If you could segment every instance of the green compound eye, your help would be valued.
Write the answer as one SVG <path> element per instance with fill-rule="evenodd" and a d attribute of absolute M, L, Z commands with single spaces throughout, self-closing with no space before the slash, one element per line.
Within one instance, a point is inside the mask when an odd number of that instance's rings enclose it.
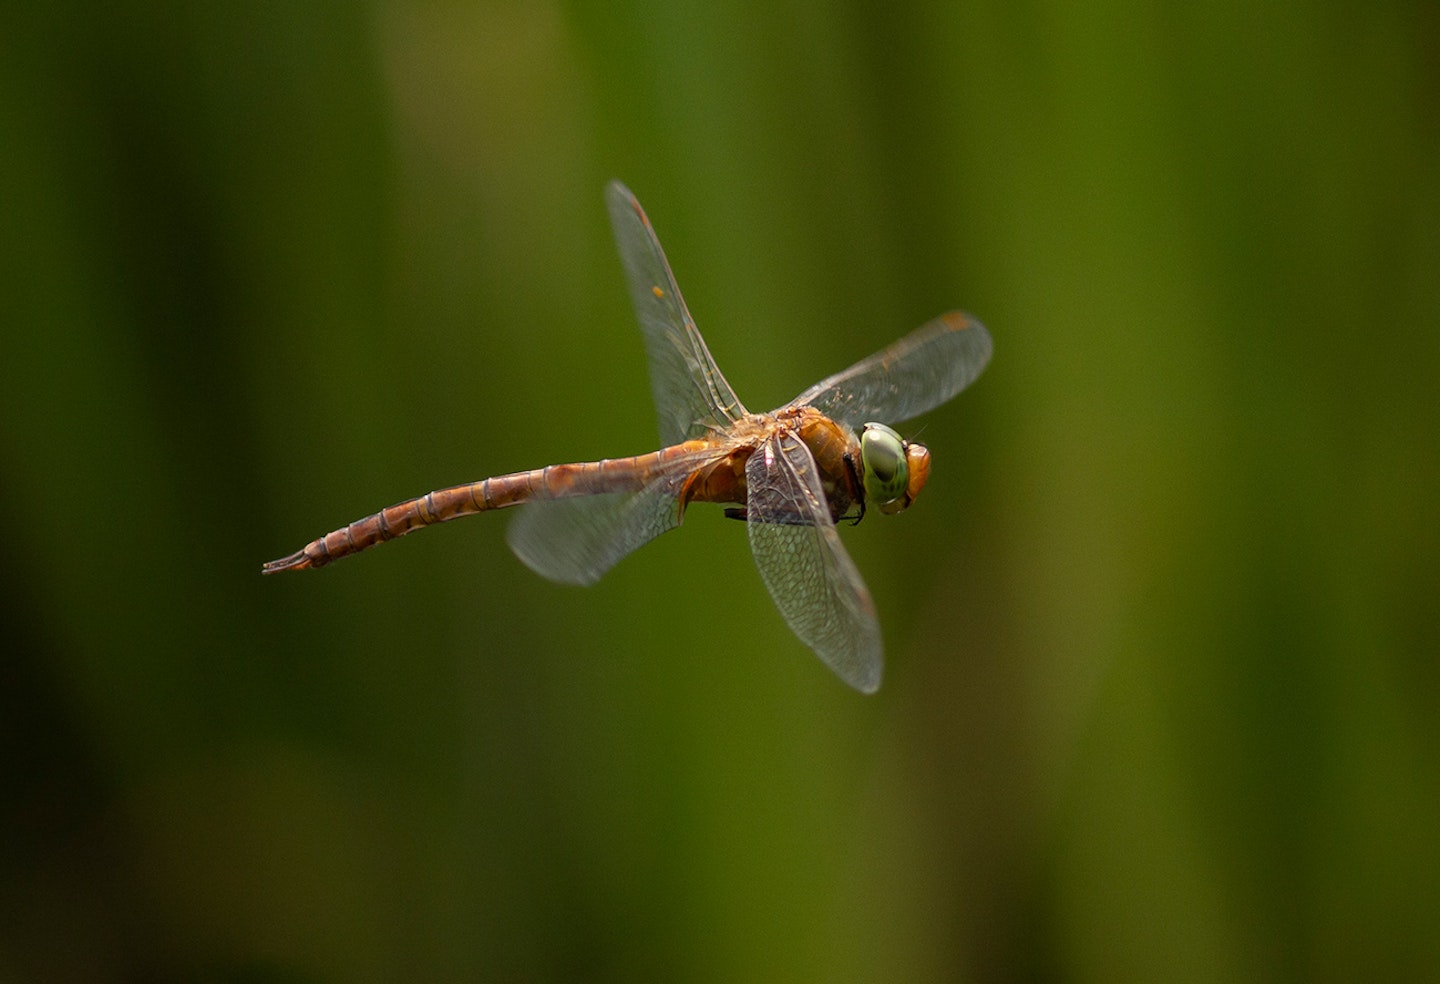
<path fill-rule="evenodd" d="M 864 425 L 861 437 L 861 453 L 863 469 L 863 481 L 867 498 L 881 510 L 904 499 L 909 481 L 909 472 L 905 443 L 897 432 L 885 425 L 871 422 Z"/>

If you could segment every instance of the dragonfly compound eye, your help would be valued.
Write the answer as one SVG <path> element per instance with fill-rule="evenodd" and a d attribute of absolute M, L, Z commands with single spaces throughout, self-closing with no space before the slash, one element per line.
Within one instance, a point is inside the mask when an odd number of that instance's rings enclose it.
<path fill-rule="evenodd" d="M 908 505 L 909 469 L 905 443 L 898 433 L 883 424 L 865 423 L 861 437 L 861 453 L 866 497 L 883 512 L 896 512 Z"/>

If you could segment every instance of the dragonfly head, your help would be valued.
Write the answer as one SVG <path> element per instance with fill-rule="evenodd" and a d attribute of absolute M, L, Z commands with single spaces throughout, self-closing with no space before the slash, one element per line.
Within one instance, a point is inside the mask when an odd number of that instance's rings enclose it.
<path fill-rule="evenodd" d="M 863 425 L 861 437 L 861 454 L 866 498 L 883 513 L 894 514 L 907 508 L 919 493 L 928 478 L 930 455 L 923 445 L 908 442 L 887 425 L 871 422 Z"/>

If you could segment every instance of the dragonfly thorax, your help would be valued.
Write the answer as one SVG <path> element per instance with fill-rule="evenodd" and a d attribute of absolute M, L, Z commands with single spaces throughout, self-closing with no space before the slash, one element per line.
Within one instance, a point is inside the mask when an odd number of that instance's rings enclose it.
<path fill-rule="evenodd" d="M 811 407 L 799 406 L 780 411 L 774 419 L 776 424 L 792 430 L 810 451 L 833 518 L 837 521 L 849 514 L 853 505 L 864 508 L 865 492 L 861 476 L 861 445 L 853 432 Z"/>

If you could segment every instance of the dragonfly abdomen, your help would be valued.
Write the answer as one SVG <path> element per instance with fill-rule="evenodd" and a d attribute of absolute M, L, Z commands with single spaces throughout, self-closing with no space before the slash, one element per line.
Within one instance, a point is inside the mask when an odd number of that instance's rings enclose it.
<path fill-rule="evenodd" d="M 317 568 L 424 527 L 482 512 L 505 508 L 534 500 L 614 492 L 637 491 L 644 486 L 666 454 L 674 450 L 668 450 L 630 458 L 557 465 L 500 476 L 435 491 L 391 506 L 319 537 L 292 555 L 262 565 L 263 574 Z"/>
<path fill-rule="evenodd" d="M 322 567 L 333 561 L 406 534 L 422 527 L 493 508 L 472 494 L 487 483 L 482 482 L 430 492 L 424 496 L 402 502 L 346 525 L 312 541 L 301 550 L 289 556 L 264 564 L 261 571 L 265 574 Z"/>

